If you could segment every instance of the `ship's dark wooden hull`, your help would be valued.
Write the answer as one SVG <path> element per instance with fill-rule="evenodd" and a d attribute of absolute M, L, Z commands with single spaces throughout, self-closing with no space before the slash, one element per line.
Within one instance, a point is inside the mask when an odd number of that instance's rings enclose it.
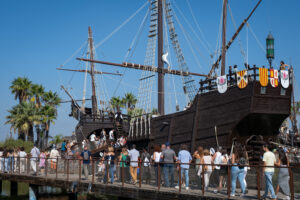
<path fill-rule="evenodd" d="M 280 127 L 285 118 L 289 117 L 291 105 L 291 96 L 292 86 L 285 90 L 285 95 L 281 95 L 282 89 L 281 85 L 274 89 L 271 85 L 266 86 L 266 94 L 261 94 L 261 84 L 257 81 L 253 81 L 248 84 L 246 88 L 240 89 L 236 86 L 232 86 L 223 94 L 218 93 L 218 91 L 213 91 L 202 94 L 198 94 L 193 102 L 192 107 L 184 111 L 157 117 L 151 119 L 151 133 L 148 137 L 134 134 L 130 139 L 130 143 L 135 143 L 139 146 L 144 146 L 148 142 L 149 147 L 158 144 L 162 144 L 169 141 L 175 150 L 179 149 L 180 144 L 187 144 L 192 152 L 198 146 L 202 146 L 208 148 L 217 146 L 217 139 L 220 146 L 230 147 L 234 138 L 242 144 L 253 135 L 262 135 L 264 140 L 273 139 L 277 136 Z M 217 130 L 217 138 L 215 132 L 215 125 Z"/>

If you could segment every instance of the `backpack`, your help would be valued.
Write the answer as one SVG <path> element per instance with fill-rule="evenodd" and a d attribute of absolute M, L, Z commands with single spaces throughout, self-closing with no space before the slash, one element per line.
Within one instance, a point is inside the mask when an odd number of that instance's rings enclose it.
<path fill-rule="evenodd" d="M 83 156 L 84 161 L 85 160 L 89 160 L 89 152 L 88 151 L 84 151 Z"/>

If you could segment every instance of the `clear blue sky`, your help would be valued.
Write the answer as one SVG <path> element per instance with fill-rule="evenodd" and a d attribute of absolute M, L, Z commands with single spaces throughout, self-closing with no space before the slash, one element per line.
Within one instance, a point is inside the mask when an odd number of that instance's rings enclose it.
<path fill-rule="evenodd" d="M 87 39 L 88 26 L 92 26 L 95 44 L 101 41 L 144 4 L 148 0 L 91 0 L 87 1 L 71 0 L 28 0 L 24 1 L 10 0 L 1 0 L 0 5 L 0 64 L 1 68 L 0 83 L 0 91 L 3 96 L 0 100 L 0 140 L 5 139 L 9 134 L 10 127 L 4 124 L 8 109 L 17 103 L 14 99 L 9 89 L 12 80 L 18 76 L 27 77 L 35 83 L 44 85 L 46 89 L 58 92 L 64 100 L 68 100 L 67 96 L 59 89 L 61 84 L 65 85 L 76 99 L 82 98 L 83 81 L 84 73 L 60 72 L 55 69 L 66 61 Z M 299 77 L 300 55 L 300 28 L 299 24 L 300 20 L 300 0 L 283 1 L 279 0 L 263 0 L 262 4 L 253 15 L 249 22 L 251 28 L 264 48 L 266 35 L 271 31 L 275 39 L 275 49 L 276 63 L 283 59 L 287 64 L 293 63 L 297 77 Z M 202 36 L 193 19 L 186 0 L 176 0 L 174 9 L 180 22 L 189 36 L 198 61 L 194 57 L 188 43 L 176 21 L 175 25 L 181 45 L 191 72 L 206 73 L 210 70 L 210 62 L 209 53 L 215 51 L 222 5 L 222 0 L 189 0 L 191 7 L 204 36 Z M 144 8 L 141 12 L 136 15 L 131 21 L 112 37 L 97 49 L 97 59 L 116 62 L 122 62 L 129 47 L 148 8 Z M 59 108 L 58 119 L 49 131 L 51 135 L 59 134 L 70 135 L 76 125 L 76 121 L 68 116 L 70 112 L 70 104 L 64 104 Z M 256 4 L 257 0 L 228 0 L 235 20 L 237 27 Z M 249 29 L 248 34 L 248 56 L 249 64 L 267 65 L 264 53 Z M 121 96 L 126 92 L 137 93 L 138 80 L 140 72 L 127 70 L 124 79 L 116 94 Z M 141 38 L 131 61 L 137 63 L 143 63 L 148 24 L 141 33 Z M 227 55 L 227 65 L 238 64 L 242 69 L 243 60 L 238 43 L 236 40 Z M 99 90 L 105 87 L 111 97 L 117 85 L 119 77 L 103 76 L 103 82 L 98 81 Z M 180 85 L 180 78 L 175 78 L 176 92 L 180 107 L 184 108 L 185 102 Z M 74 58 L 81 56 L 79 52 L 64 67 L 83 69 L 85 63 L 79 63 Z M 235 28 L 228 12 L 228 27 L 227 40 L 233 35 Z M 247 45 L 247 32 L 245 28 L 239 35 L 245 52 Z M 113 72 L 123 72 L 123 69 L 104 66 L 97 66 L 98 70 Z M 184 19 L 185 16 L 197 34 L 208 47 L 209 51 L 202 45 Z M 174 99 L 174 90 L 170 89 L 169 97 Z M 87 91 L 87 98 L 91 93 L 88 86 Z M 166 77 L 166 85 L 171 82 Z M 171 111 L 176 107 L 172 103 Z M 184 13 L 184 17 L 180 13 Z"/>

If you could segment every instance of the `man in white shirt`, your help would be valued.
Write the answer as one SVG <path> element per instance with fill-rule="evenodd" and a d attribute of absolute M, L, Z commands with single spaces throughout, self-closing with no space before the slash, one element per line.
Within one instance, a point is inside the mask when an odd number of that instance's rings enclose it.
<path fill-rule="evenodd" d="M 269 148 L 267 144 L 265 144 L 264 146 L 263 144 L 263 149 L 265 152 L 263 156 L 264 167 L 263 169 L 265 181 L 265 192 L 263 196 L 263 198 L 266 198 L 268 194 L 268 191 L 272 192 L 271 193 L 271 198 L 275 200 L 276 198 L 276 197 L 272 183 L 272 178 L 274 174 L 274 167 L 265 167 L 267 166 L 274 166 L 276 161 L 276 158 L 273 152 L 269 151 Z"/>
<path fill-rule="evenodd" d="M 136 146 L 134 143 L 132 146 L 132 150 L 129 151 L 130 163 L 130 174 L 131 174 L 133 181 L 134 186 L 137 182 L 137 172 L 139 156 L 140 156 L 139 151 L 136 150 Z"/>
<path fill-rule="evenodd" d="M 36 144 L 34 144 L 34 146 L 31 151 L 31 159 L 30 163 L 34 173 L 33 174 L 33 175 L 37 175 L 37 170 L 36 168 L 37 162 L 39 158 L 40 152 L 38 148 L 37 149 Z"/>
<path fill-rule="evenodd" d="M 95 132 L 93 132 L 90 137 L 90 141 L 92 145 L 91 148 L 91 149 L 95 149 L 97 145 L 96 140 L 97 142 L 97 138 Z"/>
<path fill-rule="evenodd" d="M 116 130 L 112 129 L 109 133 L 109 138 L 110 142 L 114 142 L 115 138 L 114 135 L 114 131 Z"/>
<path fill-rule="evenodd" d="M 54 144 L 53 148 L 50 153 L 51 164 L 50 168 L 51 166 L 51 173 L 54 173 L 55 169 L 56 170 L 58 158 L 60 157 L 59 153 Z"/>

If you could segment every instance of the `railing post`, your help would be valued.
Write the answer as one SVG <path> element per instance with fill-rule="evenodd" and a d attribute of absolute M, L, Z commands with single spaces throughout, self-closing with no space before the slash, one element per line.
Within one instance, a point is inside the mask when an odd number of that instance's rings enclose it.
<path fill-rule="evenodd" d="M 48 168 L 48 159 L 46 155 L 45 160 L 45 176 L 47 176 Z"/>
<path fill-rule="evenodd" d="M 158 169 L 157 167 L 158 171 L 158 178 L 157 176 L 158 180 L 158 190 L 160 190 L 161 174 L 160 171 L 161 170 L 160 167 L 160 163 L 158 163 Z"/>
<path fill-rule="evenodd" d="M 69 159 L 67 159 L 67 181 L 69 181 Z"/>
<path fill-rule="evenodd" d="M 121 164 L 122 176 L 122 187 L 124 187 L 124 172 L 125 174 L 124 167 L 124 162 L 125 161 L 121 160 Z"/>
<path fill-rule="evenodd" d="M 179 193 L 181 193 L 181 184 L 182 186 L 181 181 L 181 166 L 179 162 L 179 171 L 178 169 L 179 173 Z"/>
<path fill-rule="evenodd" d="M 94 170 L 95 172 L 94 165 L 94 159 L 92 158 L 91 162 L 92 160 L 91 164 L 92 162 L 92 184 L 94 184 L 94 174 L 95 176 Z"/>
<path fill-rule="evenodd" d="M 81 159 L 77 160 L 79 161 L 79 183 L 81 180 L 81 175 L 82 171 L 81 166 Z"/>
<path fill-rule="evenodd" d="M 227 185 L 227 192 L 228 198 L 230 198 L 231 188 L 231 165 L 228 165 L 228 170 L 227 168 L 228 172 Z"/>
<path fill-rule="evenodd" d="M 257 198 L 260 199 L 261 198 L 260 191 L 260 185 L 261 177 L 260 172 L 261 168 L 259 165 L 257 168 Z"/>
<path fill-rule="evenodd" d="M 204 197 L 205 191 L 205 185 L 204 174 L 205 172 L 204 171 L 205 165 L 202 164 L 202 170 L 201 175 L 202 175 L 201 179 L 202 189 L 202 194 Z"/>
<path fill-rule="evenodd" d="M 58 177 L 58 161 L 59 161 L 57 156 L 56 161 L 56 180 Z"/>
<path fill-rule="evenodd" d="M 39 161 L 39 157 L 35 158 L 37 159 L 36 162 L 36 173 L 35 171 L 36 175 L 38 175 L 38 168 L 39 170 L 38 165 Z"/>
<path fill-rule="evenodd" d="M 139 188 L 141 188 L 141 181 L 142 183 L 141 178 L 142 169 L 142 165 L 141 161 L 138 162 L 139 166 Z"/>
<path fill-rule="evenodd" d="M 27 174 L 30 174 L 30 156 L 28 154 L 27 159 Z M 7 170 L 7 169 L 6 168 L 6 170 Z"/>
<path fill-rule="evenodd" d="M 19 165 L 18 169 L 18 173 L 21 174 L 21 169 L 20 171 L 21 165 L 21 159 L 18 155 L 18 165 Z"/>
<path fill-rule="evenodd" d="M 106 176 L 105 174 L 106 178 L 105 184 L 108 184 L 109 174 L 109 166 L 107 161 L 106 163 L 106 168 L 105 172 Z"/>
<path fill-rule="evenodd" d="M 289 169 L 290 181 L 290 192 L 291 200 L 294 200 L 294 180 L 292 168 L 290 165 L 288 168 Z"/>

